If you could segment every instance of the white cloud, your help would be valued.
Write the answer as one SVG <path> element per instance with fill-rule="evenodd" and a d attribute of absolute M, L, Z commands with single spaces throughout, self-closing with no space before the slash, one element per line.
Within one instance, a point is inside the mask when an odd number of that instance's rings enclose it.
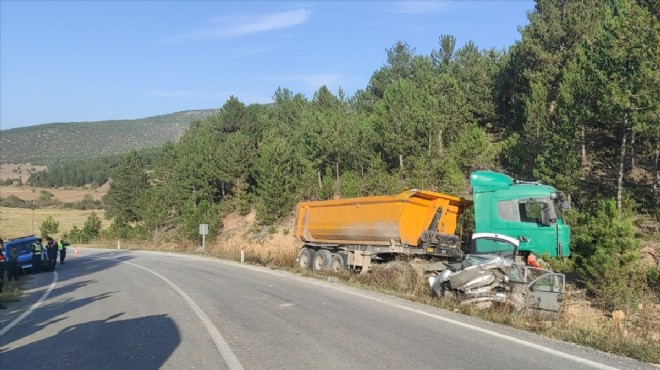
<path fill-rule="evenodd" d="M 202 29 L 173 36 L 163 40 L 171 42 L 192 39 L 213 39 L 239 37 L 250 34 L 282 29 L 298 25 L 303 23 L 310 18 L 311 10 L 301 8 L 292 10 L 269 14 L 257 14 L 245 16 L 236 16 L 216 18 L 210 25 Z"/>

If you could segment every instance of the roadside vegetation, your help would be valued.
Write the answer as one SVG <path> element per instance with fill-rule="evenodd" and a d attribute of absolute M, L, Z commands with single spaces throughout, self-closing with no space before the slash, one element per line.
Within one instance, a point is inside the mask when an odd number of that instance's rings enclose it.
<path fill-rule="evenodd" d="M 434 298 L 427 283 L 406 260 L 394 267 L 379 267 L 368 275 L 338 274 L 345 282 L 476 315 L 557 338 L 660 364 L 660 225 L 659 184 L 660 134 L 658 97 L 660 93 L 660 25 L 657 6 L 645 0 L 573 1 L 539 0 L 517 42 L 508 50 L 480 49 L 469 40 L 460 46 L 452 35 L 439 35 L 438 48 L 423 56 L 402 40 L 387 49 L 385 64 L 373 73 L 367 85 L 351 97 L 321 86 L 310 99 L 283 87 L 274 92 L 272 105 L 246 105 L 232 95 L 216 113 L 192 123 L 177 142 L 166 142 L 148 159 L 136 150 L 122 156 L 112 168 L 110 185 L 102 201 L 103 213 L 89 214 L 77 224 L 57 229 L 77 243 L 127 244 L 143 248 L 196 253 L 199 243 L 198 224 L 209 224 L 208 255 L 236 259 L 245 247 L 247 262 L 291 270 L 299 245 L 292 239 L 289 221 L 297 201 L 397 193 L 408 188 L 421 188 L 467 197 L 468 173 L 478 169 L 499 170 L 522 180 L 540 180 L 570 194 L 574 208 L 566 214 L 573 233 L 570 259 L 555 260 L 543 257 L 553 268 L 568 275 L 572 284 L 564 310 L 557 320 L 527 317 L 501 309 L 478 311 Z M 71 167 L 52 168 L 51 175 L 30 177 L 34 183 L 85 168 L 82 161 Z M 238 231 L 233 223 L 250 215 L 252 231 Z M 10 196 L 1 201 L 18 210 L 26 204 Z M 41 207 L 55 206 L 44 192 Z M 461 235 L 469 235 L 470 225 L 464 223 Z"/>
<path fill-rule="evenodd" d="M 319 273 L 297 267 L 296 258 L 300 245 L 292 235 L 293 223 L 290 218 L 269 227 L 256 225 L 255 212 L 242 216 L 234 212 L 224 219 L 226 226 L 216 240 L 206 245 L 204 254 L 238 262 L 243 249 L 245 263 L 294 272 L 309 277 L 338 282 L 351 286 L 372 290 L 476 317 L 540 334 L 552 338 L 582 345 L 651 363 L 660 364 L 660 301 L 647 288 L 640 292 L 632 292 L 627 287 L 619 295 L 636 295 L 635 307 L 617 312 L 605 308 L 602 303 L 607 301 L 607 297 L 595 294 L 582 284 L 575 273 L 569 275 L 569 281 L 562 311 L 556 316 L 537 315 L 527 312 L 516 312 L 505 306 L 497 306 L 484 310 L 478 310 L 471 306 L 462 306 L 458 301 L 448 298 L 438 298 L 432 291 L 418 261 L 401 260 L 385 265 L 376 265 L 370 273 L 364 274 L 348 271 L 336 272 L 324 271 Z M 121 248 L 175 252 L 193 254 L 200 254 L 201 240 L 174 242 L 120 242 Z M 92 242 L 94 246 L 103 245 L 113 249 L 117 248 L 117 240 L 100 239 Z"/>

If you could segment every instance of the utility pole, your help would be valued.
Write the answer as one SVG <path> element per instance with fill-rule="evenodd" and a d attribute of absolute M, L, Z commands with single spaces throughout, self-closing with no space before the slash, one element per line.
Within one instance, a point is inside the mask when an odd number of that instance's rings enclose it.
<path fill-rule="evenodd" d="M 34 201 L 32 201 L 32 214 L 31 231 L 31 235 L 34 235 L 34 212 L 35 210 Z"/>

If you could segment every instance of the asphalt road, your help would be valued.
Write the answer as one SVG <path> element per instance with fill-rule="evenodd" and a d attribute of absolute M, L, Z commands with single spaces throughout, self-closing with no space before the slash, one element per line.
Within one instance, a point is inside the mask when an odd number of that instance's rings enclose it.
<path fill-rule="evenodd" d="M 244 369 L 609 369 L 658 369 L 651 365 L 548 339 L 506 327 L 400 299 L 288 273 L 201 257 L 151 252 L 80 249 L 80 256 L 74 257 L 69 252 L 67 264 L 57 267 L 56 273 L 42 273 L 28 278 L 28 297 L 0 311 L 0 369 Z"/>

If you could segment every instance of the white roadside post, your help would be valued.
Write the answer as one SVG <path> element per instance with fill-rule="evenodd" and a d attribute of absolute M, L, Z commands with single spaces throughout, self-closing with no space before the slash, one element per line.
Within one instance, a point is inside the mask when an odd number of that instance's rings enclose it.
<path fill-rule="evenodd" d="M 202 253 L 206 252 L 205 251 L 205 235 L 209 234 L 208 233 L 208 224 L 200 224 L 199 227 L 199 234 L 202 235 Z"/>
<path fill-rule="evenodd" d="M 244 263 L 245 255 L 245 247 L 243 246 L 241 246 L 240 259 L 241 263 Z"/>

